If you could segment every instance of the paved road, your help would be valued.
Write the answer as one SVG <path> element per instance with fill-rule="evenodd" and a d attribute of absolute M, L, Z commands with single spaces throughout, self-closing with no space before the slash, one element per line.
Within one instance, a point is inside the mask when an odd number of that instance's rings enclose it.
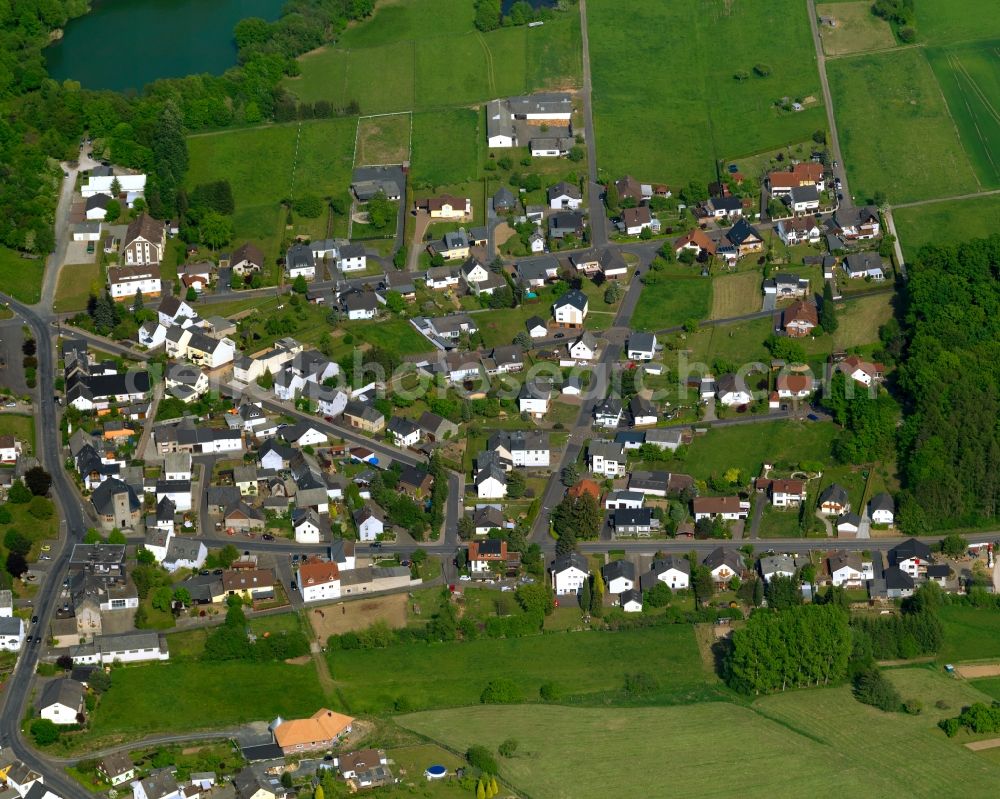
<path fill-rule="evenodd" d="M 39 459 L 52 476 L 52 497 L 59 507 L 66 526 L 66 533 L 34 600 L 34 611 L 40 619 L 35 629 L 47 630 L 56 605 L 60 586 L 66 574 L 73 543 L 81 541 L 88 525 L 78 500 L 75 488 L 70 482 L 63 467 L 62 450 L 54 397 L 55 358 L 50 326 L 47 320 L 26 306 L 4 296 L 9 305 L 33 330 L 37 343 L 39 403 L 34 407 L 39 434 L 36 449 Z M 24 648 L 0 698 L 0 745 L 10 748 L 16 757 L 44 775 L 45 784 L 67 799 L 81 799 L 93 796 L 23 741 L 20 734 L 20 725 L 30 694 L 31 685 L 41 646 L 32 643 Z"/>
<path fill-rule="evenodd" d="M 826 59 L 819 31 L 815 0 L 807 0 L 807 7 L 816 55 L 818 71 L 826 110 L 829 134 L 828 148 L 832 155 L 831 167 L 836 178 L 840 178 L 843 198 L 840 202 L 841 207 L 846 208 L 851 207 L 853 200 L 849 187 L 844 161 L 841 151 L 834 110 L 834 106 L 828 80 L 826 69 Z"/>
<path fill-rule="evenodd" d="M 589 39 L 586 9 L 586 0 L 580 0 L 579 5 L 581 24 L 583 85 L 579 96 L 583 105 L 584 129 L 588 158 L 588 167 L 589 185 L 588 190 L 590 209 L 590 243 L 594 246 L 602 246 L 608 243 L 607 218 L 604 210 L 603 199 L 604 188 L 598 181 L 596 138 L 593 117 L 592 84 L 589 51 Z"/>

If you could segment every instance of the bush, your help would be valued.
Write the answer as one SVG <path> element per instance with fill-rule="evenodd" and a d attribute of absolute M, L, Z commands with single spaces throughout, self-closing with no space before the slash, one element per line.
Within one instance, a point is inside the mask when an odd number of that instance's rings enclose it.
<path fill-rule="evenodd" d="M 42 520 L 50 519 L 54 514 L 54 507 L 52 502 L 43 496 L 34 496 L 30 502 L 28 510 L 31 516 L 37 519 Z"/>
<path fill-rule="evenodd" d="M 506 758 L 510 758 L 514 756 L 518 747 L 518 741 L 513 738 L 508 738 L 501 743 L 498 748 L 498 751 L 501 756 Z"/>
<path fill-rule="evenodd" d="M 877 667 L 869 667 L 858 673 L 854 681 L 854 695 L 860 702 L 874 706 L 886 712 L 898 712 L 901 708 L 903 703 L 897 690 Z"/>
<path fill-rule="evenodd" d="M 466 759 L 470 765 L 487 774 L 496 774 L 498 770 L 496 761 L 490 750 L 487 747 L 479 745 L 473 745 L 466 751 Z"/>
<path fill-rule="evenodd" d="M 522 701 L 521 693 L 517 685 L 510 678 L 497 678 L 488 682 L 480 697 L 480 703 L 505 704 L 513 704 Z"/>
<path fill-rule="evenodd" d="M 0 524 L 7 524 L 11 523 L 13 519 L 12 515 L 8 509 L 4 506 L 0 506 Z"/>
<path fill-rule="evenodd" d="M 30 728 L 31 735 L 38 746 L 46 746 L 55 743 L 60 738 L 60 732 L 58 726 L 50 720 L 38 718 L 32 721 Z"/>
<path fill-rule="evenodd" d="M 651 693 L 659 687 L 658 682 L 653 675 L 644 672 L 626 673 L 624 684 L 624 692 L 627 697 L 634 698 Z"/>
<path fill-rule="evenodd" d="M 550 681 L 542 684 L 539 690 L 539 694 L 541 699 L 546 702 L 557 702 L 561 697 L 561 691 L 556 683 Z"/>
<path fill-rule="evenodd" d="M 910 698 L 904 704 L 905 712 L 911 715 L 918 715 L 922 712 L 923 706 L 921 701 L 913 698 Z"/>

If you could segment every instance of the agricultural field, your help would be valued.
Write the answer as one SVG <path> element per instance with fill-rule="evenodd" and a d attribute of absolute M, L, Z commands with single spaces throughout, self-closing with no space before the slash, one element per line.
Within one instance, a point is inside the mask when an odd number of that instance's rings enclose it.
<path fill-rule="evenodd" d="M 65 264 L 60 270 L 56 293 L 54 299 L 53 310 L 61 312 L 86 310 L 90 295 L 99 296 L 103 292 L 104 284 L 102 277 L 100 264 L 96 261 L 88 264 Z"/>
<path fill-rule="evenodd" d="M 838 128 L 853 192 L 859 203 L 871 198 L 876 191 L 884 191 L 892 203 L 900 203 L 977 191 L 980 185 L 934 73 L 920 47 L 893 52 L 831 60 L 827 68 L 837 116 Z"/>
<path fill-rule="evenodd" d="M 924 244 L 955 244 L 974 238 L 987 236 L 1000 229 L 1000 196 L 993 195 L 980 198 L 930 204 L 893 210 L 893 217 L 904 256 L 908 260 L 913 259 Z"/>
<path fill-rule="evenodd" d="M 674 185 L 686 185 L 689 180 L 713 180 L 717 159 L 733 159 L 809 139 L 814 131 L 826 128 L 807 9 L 794 0 L 776 0 L 764 15 L 751 0 L 709 0 L 699 3 L 663 3 L 656 0 L 638 0 L 623 16 L 621 5 L 610 0 L 595 0 L 587 4 L 597 143 L 602 168 L 612 177 L 629 172 L 644 180 L 661 180 Z M 784 111 L 775 104 L 786 97 L 806 104 L 801 112 Z M 753 67 L 762 67 L 766 77 L 757 76 Z M 736 73 L 746 73 L 746 79 L 736 80 Z"/>
<path fill-rule="evenodd" d="M 410 139 L 412 123 L 410 114 L 403 113 L 371 117 L 361 117 L 358 121 L 354 166 L 372 165 L 401 164 L 410 158 Z"/>
<path fill-rule="evenodd" d="M 139 737 L 146 734 L 173 730 L 186 732 L 198 728 L 221 728 L 256 720 L 271 719 L 278 715 L 296 717 L 312 714 L 327 701 L 319 685 L 314 664 L 299 666 L 277 663 L 242 662 L 204 663 L 189 660 L 178 664 L 169 663 L 126 667 L 115 671 L 111 689 L 104 695 L 91 717 L 88 743 Z M 261 685 L 295 685 L 295 691 L 260 690 Z M 189 690 L 193 684 L 198 690 Z"/>
<path fill-rule="evenodd" d="M 1000 187 L 1000 112 L 997 107 L 1000 91 L 1000 41 L 974 43 L 950 48 L 932 48 L 924 51 L 946 99 L 950 113 L 973 168 L 983 188 Z"/>
<path fill-rule="evenodd" d="M 712 280 L 712 296 L 711 319 L 722 319 L 759 311 L 762 303 L 761 292 L 761 276 L 756 270 L 729 275 L 718 276 Z"/>
<path fill-rule="evenodd" d="M 343 711 L 355 714 L 392 710 L 400 696 L 416 709 L 479 704 L 480 693 L 491 678 L 512 678 L 526 702 L 538 701 L 540 686 L 553 681 L 561 692 L 580 701 L 595 702 L 621 698 L 625 671 L 655 673 L 660 686 L 650 698 L 660 704 L 683 703 L 725 695 L 725 691 L 703 666 L 691 626 L 673 625 L 627 632 L 557 633 L 506 639 L 487 639 L 439 644 L 401 644 L 378 650 L 327 651 L 331 674 L 341 687 L 338 693 Z M 509 663 L 522 664 L 515 674 L 510 671 Z"/>
<path fill-rule="evenodd" d="M 945 605 L 940 608 L 938 614 L 944 631 L 944 644 L 938 656 L 938 663 L 984 660 L 1000 661 L 1000 612 L 988 609 Z"/>
<path fill-rule="evenodd" d="M 414 0 L 381 7 L 372 20 L 347 29 L 335 46 L 315 50 L 300 58 L 301 75 L 286 80 L 285 86 L 303 102 L 328 100 L 336 107 L 344 107 L 354 100 L 365 114 L 438 108 L 483 102 L 489 99 L 546 88 L 572 88 L 579 84 L 581 73 L 579 18 L 574 8 L 557 15 L 539 28 L 509 27 L 483 34 L 474 29 L 469 3 L 462 0 L 442 0 L 431 15 Z M 460 68 L 442 67 L 441 54 L 447 51 L 449 64 L 462 64 Z"/>
<path fill-rule="evenodd" d="M 284 233 L 285 214 L 280 204 L 282 200 L 311 193 L 323 197 L 346 193 L 350 184 L 352 161 L 357 124 L 355 118 L 339 118 L 234 130 L 219 134 L 196 135 L 188 138 L 190 161 L 187 183 L 189 189 L 206 182 L 227 179 L 231 184 L 235 203 L 234 224 L 234 242 L 252 241 L 260 246 L 270 262 L 277 258 Z M 327 218 L 323 217 L 313 220 L 295 218 L 290 234 L 325 235 Z M 346 218 L 334 233 L 346 236 Z"/>
<path fill-rule="evenodd" d="M 44 258 L 32 259 L 22 258 L 19 252 L 0 246 L 0 285 L 3 291 L 18 300 L 30 304 L 37 303 L 40 299 L 45 263 Z"/>
<path fill-rule="evenodd" d="M 597 799 L 607 794 L 607 775 L 614 773 L 617 790 L 629 796 L 656 796 L 669 784 L 672 795 L 721 797 L 733 794 L 732 784 L 706 781 L 706 767 L 722 764 L 739 776 L 740 797 L 840 796 L 856 792 L 888 798 L 952 796 L 956 774 L 961 774 L 963 792 L 990 792 L 1000 776 L 1000 767 L 948 739 L 935 727 L 933 715 L 910 716 L 884 713 L 854 701 L 847 686 L 832 688 L 794 691 L 757 700 L 748 707 L 725 703 L 707 703 L 686 707 L 620 709 L 536 706 L 483 707 L 425 712 L 396 718 L 399 724 L 459 750 L 478 743 L 494 749 L 509 736 L 520 741 L 515 757 L 500 760 L 500 775 L 526 794 L 561 799 Z M 912 684 L 926 708 L 942 695 L 951 695 L 950 687 L 925 682 Z M 644 763 L 644 768 L 622 770 L 621 763 Z M 706 756 L 706 740 L 713 740 L 713 753 Z"/>
<path fill-rule="evenodd" d="M 833 17 L 836 21 L 836 27 L 819 26 L 824 52 L 828 57 L 890 48 L 896 44 L 890 24 L 872 13 L 870 2 L 840 2 L 816 5 L 817 15 Z"/>
<path fill-rule="evenodd" d="M 777 420 L 773 422 L 710 428 L 704 436 L 697 436 L 682 459 L 669 459 L 650 465 L 650 468 L 661 468 L 689 474 L 697 480 L 707 479 L 713 475 L 720 475 L 730 468 L 737 468 L 747 475 L 759 475 L 762 463 L 793 464 L 809 460 L 829 463 L 832 443 L 837 433 L 836 426 L 827 422 L 804 422 L 789 420 Z"/>
<path fill-rule="evenodd" d="M 644 285 L 631 320 L 631 327 L 637 330 L 654 331 L 680 325 L 688 319 L 703 319 L 707 317 L 713 304 L 713 281 L 699 276 L 667 277 L 656 275 L 656 282 Z"/>
<path fill-rule="evenodd" d="M 996 12 L 996 4 L 991 0 L 964 0 L 960 4 L 950 0 L 922 0 L 914 4 L 916 16 L 916 26 L 919 40 L 936 45 L 1000 37 L 1000 16 Z"/>

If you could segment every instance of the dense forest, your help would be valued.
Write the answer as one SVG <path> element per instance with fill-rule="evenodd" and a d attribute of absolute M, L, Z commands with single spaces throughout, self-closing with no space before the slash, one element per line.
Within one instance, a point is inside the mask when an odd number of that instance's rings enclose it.
<path fill-rule="evenodd" d="M 316 107 L 301 108 L 279 87 L 282 77 L 298 73 L 297 56 L 333 40 L 349 21 L 372 14 L 374 0 L 288 0 L 282 18 L 272 23 L 255 17 L 240 21 L 233 33 L 239 51 L 238 64 L 221 76 L 200 75 L 154 82 L 137 98 L 113 92 L 84 90 L 74 81 L 57 82 L 47 77 L 43 52 L 54 31 L 88 10 L 86 0 L 0 0 L 0 244 L 29 252 L 48 253 L 54 246 L 53 221 L 61 171 L 57 161 L 76 159 L 80 140 L 87 134 L 93 139 L 95 155 L 148 172 L 147 199 L 151 213 L 163 219 L 187 210 L 179 193 L 187 163 L 182 137 L 188 131 L 317 114 Z M 317 111 L 325 115 L 336 112 L 325 105 Z"/>
<path fill-rule="evenodd" d="M 904 327 L 906 355 L 899 371 L 898 384 L 904 419 L 899 442 L 899 461 L 905 489 L 901 498 L 900 520 L 909 534 L 941 529 L 982 525 L 996 519 L 1000 497 L 1000 263 L 1000 234 L 954 246 L 924 246 L 909 270 Z"/>

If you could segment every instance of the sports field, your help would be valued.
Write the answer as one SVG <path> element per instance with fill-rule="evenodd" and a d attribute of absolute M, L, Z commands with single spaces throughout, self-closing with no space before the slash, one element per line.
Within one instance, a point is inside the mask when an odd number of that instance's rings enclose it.
<path fill-rule="evenodd" d="M 627 12 L 614 0 L 591 0 L 587 6 L 596 131 L 600 164 L 610 177 L 629 171 L 644 180 L 660 180 L 685 186 L 689 180 L 714 180 L 716 159 L 734 158 L 808 140 L 813 132 L 826 126 L 806 6 L 796 0 L 774 0 L 764 14 L 753 0 L 706 0 L 696 3 L 666 3 L 661 0 L 639 0 L 628 5 Z M 807 103 L 803 112 L 782 111 L 775 103 L 786 97 Z M 753 68 L 760 65 L 768 76 L 757 76 Z M 737 72 L 748 73 L 745 81 L 734 78 Z"/>
<path fill-rule="evenodd" d="M 876 191 L 884 191 L 891 202 L 898 203 L 977 191 L 980 185 L 931 67 L 920 47 L 893 52 L 831 60 L 826 65 L 833 95 L 843 153 L 852 191 L 859 202 L 872 197 Z"/>
<path fill-rule="evenodd" d="M 958 201 L 951 201 L 908 208 L 894 209 L 893 216 L 905 259 L 912 259 L 922 245 L 932 243 L 953 244 L 979 237 L 984 237 L 1000 230 L 1000 194 L 985 197 Z"/>
<path fill-rule="evenodd" d="M 369 165 L 401 164 L 410 158 L 411 115 L 406 113 L 368 117 L 360 117 L 358 124 L 354 166 Z"/>
<path fill-rule="evenodd" d="M 760 272 L 752 271 L 729 275 L 723 275 L 715 278 L 712 282 L 712 298 L 711 319 L 722 319 L 759 311 L 762 305 Z"/>
<path fill-rule="evenodd" d="M 372 20 L 350 27 L 334 46 L 317 50 L 300 57 L 301 75 L 287 80 L 285 86 L 302 101 L 330 100 L 338 108 L 356 100 L 365 114 L 459 106 L 550 87 L 572 88 L 579 84 L 581 69 L 578 14 L 573 8 L 538 27 L 517 26 L 480 34 L 472 24 L 472 4 L 466 0 L 436 0 L 433 12 L 415 0 L 405 1 L 380 8 Z"/>
<path fill-rule="evenodd" d="M 957 127 L 968 158 L 983 188 L 1000 187 L 1000 39 L 947 48 L 930 48 L 924 51 L 945 97 L 952 118 Z"/>
<path fill-rule="evenodd" d="M 816 9 L 818 16 L 829 16 L 836 20 L 836 27 L 820 26 L 820 32 L 825 54 L 833 56 L 889 48 L 895 46 L 895 38 L 888 22 L 874 15 L 871 10 L 871 2 L 860 2 L 830 3 L 817 5 Z"/>
<path fill-rule="evenodd" d="M 555 633 L 517 638 L 427 644 L 419 643 L 398 645 L 376 650 L 327 651 L 331 674 L 341 687 L 338 693 L 344 711 L 352 714 L 389 712 L 402 696 L 414 708 L 476 705 L 488 680 L 503 677 L 513 679 L 525 702 L 539 701 L 539 689 L 545 682 L 554 682 L 562 694 L 589 703 L 621 699 L 625 672 L 644 672 L 655 675 L 660 687 L 647 698 L 660 704 L 674 704 L 713 698 L 728 693 L 703 666 L 691 625 L 671 625 L 620 633 L 592 632 Z M 520 664 L 514 672 L 511 663 Z"/>
<path fill-rule="evenodd" d="M 284 230 L 285 217 L 280 205 L 283 199 L 310 194 L 324 197 L 346 193 L 350 182 L 357 122 L 355 118 L 339 118 L 234 130 L 223 133 L 188 137 L 190 164 L 186 182 L 189 189 L 201 183 L 224 179 L 230 181 L 235 202 L 234 225 L 234 242 L 249 240 L 259 244 L 270 261 L 277 257 Z M 325 234 L 327 220 L 324 216 L 314 220 L 295 218 L 292 233 Z M 346 218 L 334 234 L 346 235 Z"/>
<path fill-rule="evenodd" d="M 501 775 L 526 794 L 554 799 L 598 799 L 607 795 L 609 779 L 613 778 L 616 793 L 627 796 L 756 797 L 838 797 L 857 795 L 895 798 L 956 796 L 956 779 L 961 781 L 961 795 L 991 795 L 1000 776 L 1000 766 L 947 739 L 935 726 L 936 715 L 887 714 L 854 701 L 848 687 L 795 691 L 758 700 L 748 707 L 724 703 L 707 703 L 685 707 L 620 709 L 536 706 L 480 707 L 412 714 L 396 719 L 403 726 L 462 751 L 474 743 L 494 749 L 508 736 L 519 740 L 517 755 L 499 760 Z M 912 684 L 925 706 L 933 705 L 941 691 L 933 679 Z M 622 768 L 623 763 L 642 765 L 636 768 Z"/>

